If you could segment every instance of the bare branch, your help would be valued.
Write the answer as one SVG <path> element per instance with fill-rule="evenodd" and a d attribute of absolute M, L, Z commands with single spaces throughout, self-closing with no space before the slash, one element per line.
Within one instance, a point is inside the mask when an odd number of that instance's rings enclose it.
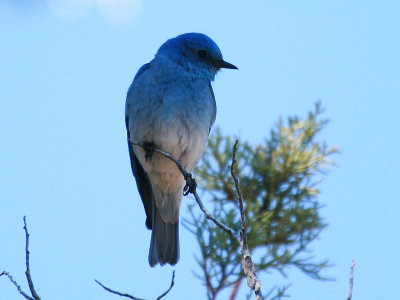
<path fill-rule="evenodd" d="M 104 289 L 109 292 L 117 295 L 120 296 L 135 300 L 143 300 L 145 299 L 135 297 L 129 294 L 119 292 L 111 289 L 105 286 L 97 280 L 93 280 L 98 284 Z M 175 271 L 173 271 L 172 278 L 170 286 L 167 291 L 166 291 L 160 296 L 155 299 L 158 300 L 162 298 L 169 293 L 172 288 L 174 285 Z"/>
<path fill-rule="evenodd" d="M 352 263 L 350 269 L 350 286 L 349 295 L 347 299 L 347 300 L 351 300 L 352 299 L 353 285 L 353 272 L 355 264 L 354 258 L 353 260 L 352 258 Z"/>
<path fill-rule="evenodd" d="M 26 251 L 26 270 L 25 272 L 28 283 L 28 284 L 32 297 L 30 296 L 22 290 L 20 286 L 7 271 L 2 271 L 4 272 L 0 273 L 0 277 L 3 275 L 7 276 L 17 289 L 19 293 L 27 299 L 30 300 L 41 300 L 41 299 L 36 292 L 34 287 L 32 278 L 31 277 L 30 271 L 29 254 L 30 254 L 29 249 L 29 235 L 26 222 L 26 216 L 23 217 L 24 226 L 23 228 L 25 232 L 26 242 L 25 253 Z"/>
<path fill-rule="evenodd" d="M 242 193 L 239 184 L 238 179 L 236 175 L 234 170 L 234 166 L 236 163 L 236 154 L 237 150 L 238 140 L 236 140 L 234 146 L 233 152 L 232 163 L 230 170 L 231 170 L 231 174 L 234 180 L 235 186 L 238 196 L 238 200 L 241 218 L 241 230 L 240 234 L 241 244 L 242 250 L 248 250 L 247 238 L 246 229 L 246 224 L 244 208 L 243 199 Z"/>
<path fill-rule="evenodd" d="M 234 230 L 224 224 L 210 214 L 203 204 L 198 195 L 196 189 L 193 193 L 194 197 L 195 197 L 196 201 L 200 208 L 206 216 L 207 218 L 208 219 L 215 223 L 219 228 L 223 230 L 229 234 L 240 243 L 240 240 Z"/>
<path fill-rule="evenodd" d="M 27 299 L 30 300 L 35 300 L 35 299 L 31 297 L 24 292 L 19 285 L 7 271 L 2 271 L 4 272 L 0 273 L 0 278 L 3 275 L 7 276 L 9 279 L 14 285 L 17 289 L 19 293 Z"/>
<path fill-rule="evenodd" d="M 220 228 L 229 234 L 234 238 L 240 243 L 240 239 L 238 237 L 235 231 L 221 222 L 211 215 L 205 207 L 197 193 L 195 189 L 191 191 L 196 200 L 196 201 L 200 208 L 206 216 L 207 218 L 213 222 Z M 169 153 L 157 148 L 152 149 L 158 153 L 159 153 L 172 160 L 177 166 L 183 175 L 186 181 L 189 182 L 193 180 L 191 174 L 185 170 L 185 169 L 180 162 L 180 161 L 175 158 L 170 154 Z M 144 144 L 142 143 L 129 140 L 129 143 L 133 145 L 139 146 L 143 148 L 145 148 Z"/>
<path fill-rule="evenodd" d="M 29 247 L 29 235 L 26 222 L 26 216 L 23 217 L 24 225 L 23 229 L 25 230 L 26 240 L 26 245 L 25 249 L 26 255 L 26 272 L 25 272 L 29 287 L 30 290 L 32 295 L 35 300 L 40 300 L 40 298 L 36 292 L 34 286 L 31 276 L 30 271 L 29 254 L 30 256 Z"/>
<path fill-rule="evenodd" d="M 243 257 L 241 263 L 243 271 L 247 278 L 247 282 L 249 287 L 254 291 L 256 296 L 256 300 L 263 299 L 261 291 L 261 281 L 257 278 L 256 273 L 256 269 L 251 257 L 248 249 L 246 228 L 246 224 L 244 206 L 243 202 L 244 202 L 242 194 L 237 177 L 234 170 L 234 167 L 236 163 L 236 155 L 238 140 L 236 140 L 234 145 L 232 161 L 231 170 L 231 174 L 234 180 L 236 189 L 238 196 L 239 207 L 241 216 L 241 222 L 240 243 Z"/>
<path fill-rule="evenodd" d="M 170 287 L 168 287 L 170 288 L 155 300 L 158 300 L 162 298 L 169 293 L 172 288 L 174 285 L 175 271 L 173 271 L 173 273 Z"/>
<path fill-rule="evenodd" d="M 109 292 L 120 296 L 130 298 L 128 299 L 139 300 L 143 300 L 145 299 L 135 297 L 128 294 L 122 293 L 119 292 L 111 289 L 105 286 L 97 280 L 95 279 L 94 281 L 99 284 L 102 288 Z"/>

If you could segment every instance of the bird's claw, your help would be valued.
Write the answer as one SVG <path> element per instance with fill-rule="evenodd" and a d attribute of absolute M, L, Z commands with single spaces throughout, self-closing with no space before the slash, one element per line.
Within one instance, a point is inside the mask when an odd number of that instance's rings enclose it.
<path fill-rule="evenodd" d="M 143 144 L 143 148 L 145 152 L 145 158 L 147 162 L 152 156 L 154 152 L 155 147 L 154 143 L 150 142 L 144 142 Z"/>
<path fill-rule="evenodd" d="M 184 196 L 186 196 L 190 193 L 194 194 L 193 193 L 195 192 L 197 185 L 195 179 L 193 179 L 191 174 L 190 173 L 186 176 L 185 181 L 186 179 L 186 184 L 183 191 Z"/>

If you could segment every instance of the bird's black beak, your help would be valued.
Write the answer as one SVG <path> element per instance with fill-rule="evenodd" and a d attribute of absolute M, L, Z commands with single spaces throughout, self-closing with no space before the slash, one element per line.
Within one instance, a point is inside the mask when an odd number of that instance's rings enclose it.
<path fill-rule="evenodd" d="M 215 66 L 219 69 L 221 68 L 232 69 L 239 69 L 234 65 L 229 63 L 223 60 L 219 60 L 215 62 Z"/>

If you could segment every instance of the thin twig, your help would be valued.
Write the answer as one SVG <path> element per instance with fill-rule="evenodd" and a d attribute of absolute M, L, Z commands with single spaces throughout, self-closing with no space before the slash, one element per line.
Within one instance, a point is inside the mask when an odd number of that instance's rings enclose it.
<path fill-rule="evenodd" d="M 169 293 L 173 286 L 174 286 L 175 270 L 173 272 L 171 283 L 169 289 L 156 299 L 157 300 L 161 299 L 162 298 Z"/>
<path fill-rule="evenodd" d="M 234 170 L 234 167 L 236 163 L 236 155 L 238 143 L 236 139 L 233 150 L 232 164 L 230 170 L 231 170 L 231 174 L 234 180 L 235 186 L 238 196 L 239 207 L 241 216 L 241 223 L 240 242 L 242 254 L 243 255 L 241 263 L 243 271 L 247 278 L 247 282 L 249 287 L 254 291 L 256 296 L 256 300 L 263 299 L 261 288 L 261 281 L 257 278 L 256 273 L 256 269 L 249 252 L 248 248 L 246 228 L 246 224 L 244 206 L 244 202 L 242 194 L 237 177 Z"/>
<path fill-rule="evenodd" d="M 196 189 L 193 193 L 193 197 L 194 196 L 196 201 L 200 208 L 206 216 L 207 218 L 208 219 L 215 223 L 218 227 L 226 232 L 230 235 L 240 243 L 240 240 L 238 236 L 235 231 L 221 222 L 210 214 L 203 204 L 197 193 Z"/>
<path fill-rule="evenodd" d="M 26 222 L 26 216 L 23 217 L 24 225 L 23 229 L 25 230 L 26 240 L 26 245 L 25 249 L 26 253 L 26 272 L 25 272 L 29 287 L 30 290 L 32 295 L 35 300 L 40 300 L 40 298 L 36 292 L 34 286 L 31 276 L 30 272 L 30 268 L 29 255 L 30 255 L 29 248 L 29 235 Z"/>
<path fill-rule="evenodd" d="M 124 297 L 135 300 L 143 300 L 145 299 L 135 297 L 129 294 L 119 292 L 111 289 L 105 286 L 97 280 L 93 280 L 98 284 L 102 287 L 102 288 L 111 293 Z M 175 271 L 173 271 L 171 282 L 170 286 L 167 291 L 166 291 L 160 296 L 155 299 L 158 300 L 162 298 L 168 294 L 174 285 Z"/>
<path fill-rule="evenodd" d="M 200 208 L 206 216 L 207 218 L 208 219 L 215 223 L 218 227 L 228 233 L 240 243 L 240 240 L 234 230 L 222 223 L 217 219 L 211 215 L 205 207 L 200 198 L 198 195 L 196 190 L 192 191 L 192 193 L 195 198 L 196 201 Z M 158 153 L 172 160 L 177 166 L 186 180 L 191 180 L 191 174 L 185 170 L 185 169 L 180 162 L 180 161 L 175 158 L 170 154 L 169 153 L 157 148 L 152 149 Z M 130 144 L 138 146 L 145 148 L 144 144 L 142 143 L 129 140 Z"/>
<path fill-rule="evenodd" d="M 26 244 L 25 248 L 26 258 L 26 270 L 25 272 L 28 283 L 28 284 L 32 297 L 30 296 L 22 290 L 20 286 L 7 271 L 3 271 L 0 275 L 0 276 L 5 275 L 7 276 L 17 289 L 19 293 L 27 299 L 30 300 L 41 300 L 41 299 L 36 292 L 34 287 L 32 278 L 30 273 L 29 250 L 29 235 L 27 227 L 26 218 L 26 216 L 23 217 L 24 226 L 23 228 L 25 232 Z"/>
<path fill-rule="evenodd" d="M 243 199 L 242 193 L 239 184 L 238 179 L 235 173 L 234 168 L 234 167 L 236 163 L 236 154 L 237 150 L 238 140 L 236 140 L 234 145 L 232 161 L 232 164 L 230 168 L 231 174 L 234 180 L 236 190 L 238 195 L 238 199 L 241 218 L 241 227 L 240 236 L 242 243 L 241 242 L 242 249 L 247 250 L 248 250 L 247 236 L 246 231 L 246 224 L 244 208 Z"/>
<path fill-rule="evenodd" d="M 352 299 L 353 285 L 353 272 L 355 264 L 354 258 L 353 260 L 352 258 L 352 263 L 350 269 L 350 286 L 349 295 L 347 299 L 347 300 L 351 300 Z"/>
<path fill-rule="evenodd" d="M 101 287 L 109 292 L 120 296 L 130 298 L 128 299 L 139 300 L 143 300 L 145 299 L 135 297 L 128 294 L 122 293 L 119 292 L 111 289 L 105 286 L 97 280 L 95 279 L 94 281 L 100 285 Z"/>
<path fill-rule="evenodd" d="M 2 271 L 4 272 L 0 273 L 0 278 L 3 275 L 7 276 L 9 279 L 14 285 L 17 289 L 19 293 L 27 299 L 30 300 L 35 300 L 35 299 L 31 297 L 24 292 L 19 285 L 7 271 Z"/>

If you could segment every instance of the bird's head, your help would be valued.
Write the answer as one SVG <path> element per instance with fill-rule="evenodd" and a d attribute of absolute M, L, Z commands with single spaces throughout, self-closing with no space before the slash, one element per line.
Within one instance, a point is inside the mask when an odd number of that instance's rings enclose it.
<path fill-rule="evenodd" d="M 170 39 L 163 44 L 158 51 L 156 56 L 164 56 L 185 68 L 189 71 L 196 73 L 199 73 L 211 80 L 213 80 L 216 73 L 222 68 L 233 69 L 237 69 L 237 67 L 223 60 L 222 54 L 218 46 L 212 39 L 205 35 L 200 33 L 186 33 Z"/>

